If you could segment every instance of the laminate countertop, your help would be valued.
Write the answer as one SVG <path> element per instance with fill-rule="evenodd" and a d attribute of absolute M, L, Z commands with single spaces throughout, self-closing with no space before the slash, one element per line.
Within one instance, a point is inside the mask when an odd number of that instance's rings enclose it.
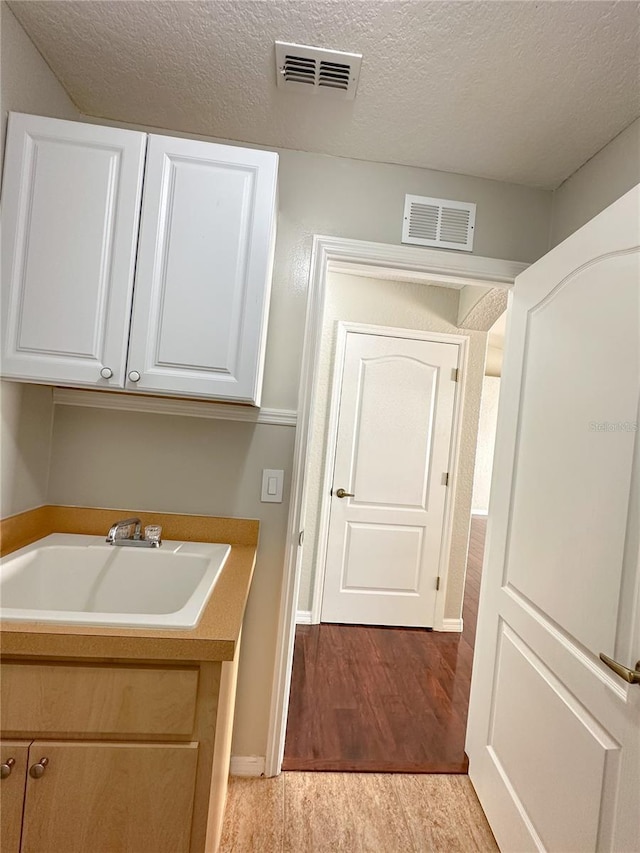
<path fill-rule="evenodd" d="M 178 630 L 53 624 L 40 622 L 0 622 L 0 654 L 7 657 L 24 657 L 107 660 L 112 659 L 182 661 L 233 661 L 240 636 L 245 609 L 256 560 L 258 524 L 255 520 L 140 512 L 124 509 L 111 510 L 48 506 L 4 520 L 1 524 L 3 555 L 54 532 L 66 533 L 103 534 L 115 520 L 138 515 L 144 524 L 160 523 L 167 539 L 230 543 L 231 551 L 196 628 Z"/>

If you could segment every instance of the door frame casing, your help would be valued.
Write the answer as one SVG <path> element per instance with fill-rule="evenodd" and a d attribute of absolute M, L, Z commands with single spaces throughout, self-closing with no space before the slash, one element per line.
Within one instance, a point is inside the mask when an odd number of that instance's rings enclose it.
<path fill-rule="evenodd" d="M 466 387 L 469 346 L 469 336 L 341 321 L 337 321 L 338 328 L 327 424 L 327 451 L 320 480 L 321 486 L 321 498 L 317 537 L 318 547 L 311 602 L 311 624 L 318 624 L 320 620 L 326 568 L 326 558 L 330 519 L 330 493 L 332 485 L 339 417 L 340 401 L 347 337 L 351 333 L 375 335 L 455 345 L 459 350 L 458 366 L 459 376 L 455 391 L 448 469 L 450 477 L 450 487 L 446 491 L 439 564 L 440 585 L 436 595 L 436 602 L 433 629 L 444 631 L 444 615 L 453 527 L 453 510 L 456 498 L 458 462 L 462 433 L 463 411 Z"/>
<path fill-rule="evenodd" d="M 454 284 L 459 287 L 473 286 L 510 289 L 515 279 L 529 264 L 442 250 L 379 243 L 314 234 L 310 266 L 304 338 L 299 388 L 297 423 L 292 469 L 291 490 L 275 659 L 265 760 L 265 776 L 274 776 L 280 773 L 283 760 L 295 633 L 297 603 L 300 583 L 301 524 L 303 519 L 308 484 L 305 477 L 311 425 L 314 415 L 314 400 L 327 280 L 330 271 L 355 272 L 359 270 L 408 273 L 427 284 Z"/>

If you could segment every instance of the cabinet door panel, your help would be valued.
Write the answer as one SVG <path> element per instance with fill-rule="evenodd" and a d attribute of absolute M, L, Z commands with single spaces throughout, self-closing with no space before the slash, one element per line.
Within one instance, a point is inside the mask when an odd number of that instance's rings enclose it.
<path fill-rule="evenodd" d="M 37 741 L 31 745 L 29 756 L 30 767 L 45 757 L 49 760 L 44 773 L 38 780 L 28 776 L 22 842 L 22 853 L 149 853 L 186 853 L 189 849 L 193 800 L 198 749 L 196 743 L 172 744 L 68 743 Z"/>
<path fill-rule="evenodd" d="M 277 154 L 168 137 L 150 136 L 149 143 L 128 368 L 142 376 L 137 383 L 127 382 L 128 389 L 257 402 L 261 373 L 272 258 Z"/>
<path fill-rule="evenodd" d="M 2 853 L 19 853 L 20 847 L 24 795 L 29 742 L 3 740 L 0 744 L 0 763 L 11 765 L 11 773 L 0 781 L 0 837 Z"/>
<path fill-rule="evenodd" d="M 3 374 L 9 377 L 55 383 L 123 387 L 146 136 L 138 132 L 12 113 L 9 122 L 3 201 L 2 243 L 3 315 Z M 102 379 L 100 371 L 106 367 L 114 373 L 110 379 Z"/>

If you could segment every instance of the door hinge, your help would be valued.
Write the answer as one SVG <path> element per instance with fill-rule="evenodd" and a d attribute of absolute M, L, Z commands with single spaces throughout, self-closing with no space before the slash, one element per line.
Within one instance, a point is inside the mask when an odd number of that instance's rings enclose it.
<path fill-rule="evenodd" d="M 444 486 L 448 486 L 449 484 L 449 476 L 450 476 L 448 472 L 447 472 L 443 474 L 443 477 L 442 482 Z"/>
<path fill-rule="evenodd" d="M 436 580 L 436 591 L 439 591 L 440 587 L 440 583 L 441 579 L 439 575 Z"/>
<path fill-rule="evenodd" d="M 453 382 L 458 382 L 460 377 L 460 373 L 459 368 L 453 368 L 451 377 Z"/>

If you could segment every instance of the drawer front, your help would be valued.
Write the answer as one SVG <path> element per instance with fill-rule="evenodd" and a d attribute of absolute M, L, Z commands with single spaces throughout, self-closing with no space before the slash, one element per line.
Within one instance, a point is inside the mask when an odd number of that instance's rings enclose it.
<path fill-rule="evenodd" d="M 72 735 L 190 736 L 193 730 L 197 696 L 198 668 L 167 669 L 159 668 L 52 664 L 6 663 L 1 666 L 0 693 L 1 729 L 5 732 L 26 732 L 32 735 L 44 733 L 57 736 Z"/>

